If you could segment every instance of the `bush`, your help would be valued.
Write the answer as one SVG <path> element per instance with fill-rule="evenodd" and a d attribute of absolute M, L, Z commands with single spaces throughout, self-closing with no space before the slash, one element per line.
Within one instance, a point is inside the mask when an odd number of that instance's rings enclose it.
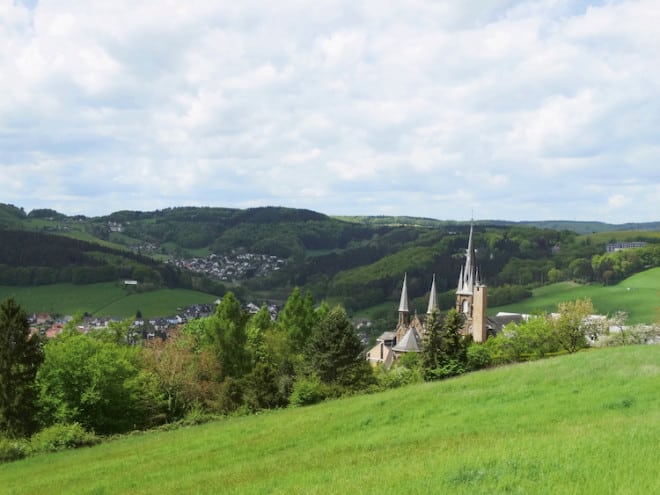
<path fill-rule="evenodd" d="M 467 350 L 467 366 L 468 370 L 473 371 L 485 368 L 491 365 L 492 359 L 488 348 L 483 345 L 475 343 L 471 343 Z"/>
<path fill-rule="evenodd" d="M 301 378 L 295 382 L 290 399 L 290 404 L 295 407 L 309 405 L 323 401 L 327 396 L 327 391 L 317 376 L 314 375 L 309 378 Z"/>
<path fill-rule="evenodd" d="M 194 426 L 203 424 L 219 419 L 220 416 L 206 412 L 202 407 L 198 405 L 194 405 L 180 422 L 182 426 Z"/>
<path fill-rule="evenodd" d="M 99 444 L 102 440 L 93 433 L 87 431 L 78 423 L 70 424 L 56 424 L 42 430 L 31 437 L 31 450 L 33 453 L 50 452 Z"/>
<path fill-rule="evenodd" d="M 416 367 L 411 369 L 405 366 L 400 365 L 388 370 L 380 369 L 376 372 L 376 376 L 378 384 L 381 389 L 387 389 L 396 388 L 414 383 L 418 383 L 423 381 L 420 368 Z"/>
<path fill-rule="evenodd" d="M 199 405 L 195 404 L 183 418 L 171 423 L 167 423 L 156 428 L 161 431 L 170 431 L 185 427 L 195 426 L 218 420 L 222 418 L 220 415 L 207 412 Z"/>
<path fill-rule="evenodd" d="M 439 380 L 452 377 L 457 376 L 465 372 L 464 366 L 459 362 L 455 360 L 448 360 L 443 366 L 436 368 L 428 369 L 424 370 L 424 380 L 429 381 Z"/>
<path fill-rule="evenodd" d="M 212 411 L 227 415 L 234 413 L 240 409 L 243 405 L 243 386 L 241 381 L 228 377 L 219 386 L 217 398 L 211 406 Z"/>
<path fill-rule="evenodd" d="M 9 462 L 26 457 L 29 451 L 29 446 L 25 440 L 15 439 L 8 439 L 0 437 L 0 463 Z"/>

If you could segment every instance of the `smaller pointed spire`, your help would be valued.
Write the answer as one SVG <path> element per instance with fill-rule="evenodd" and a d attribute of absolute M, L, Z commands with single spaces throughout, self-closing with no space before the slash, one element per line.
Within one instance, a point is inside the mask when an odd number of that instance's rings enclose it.
<path fill-rule="evenodd" d="M 407 274 L 408 273 L 404 274 L 404 278 L 400 301 L 399 309 L 399 313 L 404 312 L 408 313 L 409 311 L 408 303 L 407 280 Z"/>
<path fill-rule="evenodd" d="M 463 291 L 464 287 L 464 275 L 463 266 L 461 266 L 461 270 L 460 271 L 458 285 L 457 290 L 459 293 Z"/>
<path fill-rule="evenodd" d="M 437 303 L 437 298 L 436 283 L 435 274 L 433 274 L 432 284 L 430 293 L 429 297 L 429 301 L 428 305 L 427 314 L 431 314 L 434 310 L 438 308 Z"/>

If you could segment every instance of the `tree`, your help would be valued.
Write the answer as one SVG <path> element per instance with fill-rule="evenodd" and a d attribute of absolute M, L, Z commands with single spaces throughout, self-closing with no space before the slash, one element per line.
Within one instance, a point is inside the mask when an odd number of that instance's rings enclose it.
<path fill-rule="evenodd" d="M 148 418 L 150 400 L 152 393 L 140 372 L 139 349 L 98 339 L 82 334 L 63 334 L 52 340 L 44 347 L 45 359 L 37 374 L 42 421 L 45 425 L 78 422 L 86 428 L 104 434 L 124 432 L 144 425 Z"/>
<path fill-rule="evenodd" d="M 18 437 L 28 435 L 36 431 L 37 391 L 35 381 L 38 369 L 44 359 L 40 341 L 37 335 L 30 335 L 28 320 L 24 311 L 13 299 L 7 299 L 0 306 L 0 430 L 10 437 Z"/>
<path fill-rule="evenodd" d="M 219 364 L 211 349 L 207 347 L 196 352 L 197 344 L 193 335 L 185 332 L 179 332 L 163 342 L 157 339 L 147 342 L 142 350 L 142 365 L 146 372 L 154 376 L 159 390 L 164 395 L 164 410 L 165 416 L 168 421 L 179 419 L 197 405 L 208 409 L 218 393 L 218 380 L 220 373 Z"/>
<path fill-rule="evenodd" d="M 590 260 L 583 258 L 578 258 L 571 261 L 568 267 L 568 271 L 572 277 L 576 280 L 583 282 L 587 282 L 591 280 L 593 276 L 593 269 Z"/>
<path fill-rule="evenodd" d="M 278 317 L 278 326 L 290 336 L 293 348 L 297 352 L 303 350 L 306 342 L 311 334 L 314 327 L 318 320 L 314 308 L 313 299 L 309 291 L 303 299 L 300 290 L 297 286 L 292 292 L 287 300 L 283 309 Z"/>
<path fill-rule="evenodd" d="M 254 368 L 250 374 L 246 376 L 245 380 L 244 401 L 246 405 L 251 411 L 255 411 L 280 407 L 285 407 L 288 403 L 288 390 L 284 390 L 279 386 L 278 371 L 272 363 L 266 362 L 260 362 Z"/>
<path fill-rule="evenodd" d="M 422 349 L 422 366 L 425 380 L 432 380 L 456 375 L 464 372 L 467 362 L 467 349 L 471 339 L 460 334 L 464 321 L 462 315 L 454 309 L 448 311 L 443 319 L 437 309 L 429 317 Z"/>
<path fill-rule="evenodd" d="M 246 327 L 246 335 L 247 339 L 246 348 L 250 356 L 251 362 L 253 367 L 260 363 L 270 362 L 270 355 L 268 346 L 266 340 L 266 336 L 268 332 L 272 331 L 273 325 L 270 313 L 266 306 L 262 306 L 262 308 L 248 320 Z"/>
<path fill-rule="evenodd" d="M 139 333 L 133 325 L 134 320 L 130 318 L 119 321 L 110 321 L 106 328 L 98 330 L 89 335 L 97 339 L 118 344 L 135 344 L 139 337 Z"/>
<path fill-rule="evenodd" d="M 587 318 L 594 313 L 592 301 L 588 298 L 579 300 L 560 303 L 558 305 L 558 316 L 553 322 L 555 336 L 563 348 L 570 353 L 574 353 L 578 350 L 587 346 L 587 335 L 596 338 L 598 334 L 597 328 Z"/>
<path fill-rule="evenodd" d="M 484 346 L 491 352 L 491 356 L 496 364 L 515 362 L 542 358 L 548 354 L 559 352 L 562 348 L 556 336 L 554 323 L 547 314 L 539 314 L 517 323 L 509 323 L 498 333 L 497 337 L 489 339 Z"/>
<path fill-rule="evenodd" d="M 428 318 L 426 322 L 426 328 L 422 350 L 422 366 L 425 371 L 437 369 L 441 366 L 443 359 L 443 343 L 442 334 L 443 330 L 441 317 L 439 311 L 435 309 Z"/>
<path fill-rule="evenodd" d="M 363 346 L 352 325 L 345 310 L 338 306 L 331 310 L 318 324 L 314 329 L 305 348 L 305 356 L 309 375 L 316 374 L 323 383 L 337 385 L 344 388 L 355 389 L 363 388 L 370 383 L 373 377 L 371 369 L 363 355 Z"/>
<path fill-rule="evenodd" d="M 250 370 L 250 361 L 246 350 L 247 336 L 245 330 L 247 315 L 232 292 L 227 292 L 218 306 L 214 315 L 209 318 L 207 323 L 210 339 L 222 367 L 223 377 L 239 378 Z"/>

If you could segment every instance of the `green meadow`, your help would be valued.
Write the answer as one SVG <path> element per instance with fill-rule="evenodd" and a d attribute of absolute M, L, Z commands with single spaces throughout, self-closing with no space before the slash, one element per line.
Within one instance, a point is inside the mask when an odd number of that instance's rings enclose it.
<path fill-rule="evenodd" d="M 582 285 L 569 282 L 564 282 L 541 287 L 533 291 L 533 297 L 510 305 L 490 308 L 489 314 L 495 314 L 499 311 L 529 313 L 544 311 L 550 312 L 556 310 L 557 303 L 565 301 L 587 298 L 591 299 L 596 310 L 602 314 L 612 314 L 618 311 L 626 311 L 629 315 L 628 322 L 632 324 L 641 323 L 651 323 L 660 321 L 660 266 L 634 275 L 616 285 L 610 286 L 594 285 Z"/>
<path fill-rule="evenodd" d="M 200 303 L 208 303 L 215 300 L 216 296 L 197 291 L 182 289 L 162 289 L 141 293 L 137 293 L 119 283 L 100 283 L 86 285 L 62 284 L 28 287 L 0 286 L 0 301 L 12 296 L 29 312 L 46 312 L 67 315 L 72 315 L 78 312 L 85 312 L 97 316 L 132 317 L 139 308 L 145 318 L 174 315 L 178 308 Z"/>
<path fill-rule="evenodd" d="M 0 466 L 0 494 L 214 494 L 218 493 L 237 494 L 386 494 L 390 493 L 515 494 L 643 494 L 660 493 L 657 451 L 660 439 L 660 346 L 640 346 L 592 350 L 572 355 L 473 373 L 452 380 L 415 385 L 380 393 L 333 401 L 305 408 L 274 411 L 260 415 L 234 418 L 168 432 L 161 431 L 126 436 L 92 448 L 38 456 Z"/>

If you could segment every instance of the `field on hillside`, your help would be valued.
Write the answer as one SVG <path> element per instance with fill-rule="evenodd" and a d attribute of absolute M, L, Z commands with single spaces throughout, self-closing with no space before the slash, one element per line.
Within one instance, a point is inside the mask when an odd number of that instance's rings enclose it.
<path fill-rule="evenodd" d="M 213 295 L 185 289 L 163 289 L 142 293 L 132 293 L 119 283 L 100 283 L 86 285 L 62 284 L 28 287 L 0 286 L 0 300 L 13 296 L 28 313 L 37 312 L 46 312 L 65 315 L 72 315 L 78 312 L 85 312 L 97 316 L 112 316 L 124 318 L 134 316 L 139 308 L 145 318 L 174 315 L 178 308 L 200 303 L 209 303 L 217 298 Z"/>
<path fill-rule="evenodd" d="M 604 349 L 474 373 L 447 381 L 416 385 L 373 395 L 338 400 L 306 408 L 275 411 L 258 416 L 236 418 L 170 432 L 156 432 L 130 436 L 87 449 L 44 455 L 0 466 L 0 493 L 135 494 L 296 493 L 421 493 L 484 494 L 511 493 L 641 494 L 660 493 L 660 479 L 657 475 L 657 450 L 660 440 L 660 345 Z"/>
<path fill-rule="evenodd" d="M 582 298 L 591 298 L 597 312 L 604 314 L 612 314 L 618 311 L 626 311 L 629 315 L 628 322 L 632 324 L 639 323 L 651 323 L 660 321 L 660 268 L 654 268 L 634 275 L 614 286 L 588 285 L 582 285 L 566 282 L 545 286 L 534 290 L 533 297 L 510 305 L 489 308 L 489 314 L 495 314 L 499 311 L 529 313 L 533 313 L 537 311 L 555 311 L 557 303 Z"/>

